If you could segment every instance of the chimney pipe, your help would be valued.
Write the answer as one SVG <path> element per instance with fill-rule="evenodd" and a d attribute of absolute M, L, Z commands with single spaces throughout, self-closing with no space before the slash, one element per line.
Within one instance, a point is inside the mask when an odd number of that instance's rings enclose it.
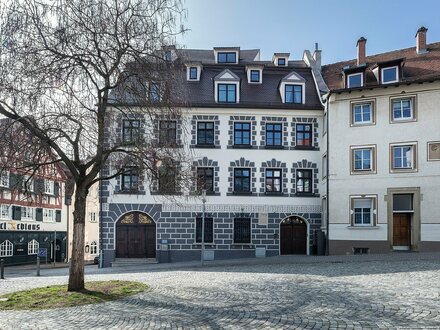
<path fill-rule="evenodd" d="M 315 43 L 315 49 L 313 55 L 313 59 L 315 60 L 315 64 L 318 69 L 321 70 L 321 50 L 319 50 L 318 43 Z"/>
<path fill-rule="evenodd" d="M 425 27 L 423 26 L 418 29 L 415 38 L 416 36 L 416 50 L 417 54 L 422 54 L 427 53 L 426 33 L 429 30 Z"/>
<path fill-rule="evenodd" d="M 357 44 L 357 64 L 358 66 L 364 64 L 366 64 L 366 41 L 368 40 L 363 37 L 362 37 L 358 39 Z"/>

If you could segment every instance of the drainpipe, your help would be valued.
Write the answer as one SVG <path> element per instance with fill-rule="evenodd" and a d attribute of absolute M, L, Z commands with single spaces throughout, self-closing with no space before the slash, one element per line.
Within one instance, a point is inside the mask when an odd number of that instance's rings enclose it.
<path fill-rule="evenodd" d="M 330 168 L 329 164 L 330 156 L 330 152 L 329 145 L 330 147 L 329 139 L 330 141 L 330 136 L 329 115 L 330 117 L 329 108 L 329 103 L 330 93 L 328 93 L 326 99 L 326 109 L 327 117 L 326 115 L 327 138 L 326 142 L 327 150 L 326 164 L 327 168 L 326 192 L 327 197 L 326 200 L 326 220 L 325 218 L 326 224 L 326 256 L 330 255 L 329 254 L 329 209 L 330 201 L 329 203 L 330 197 L 329 189 L 330 183 Z"/>

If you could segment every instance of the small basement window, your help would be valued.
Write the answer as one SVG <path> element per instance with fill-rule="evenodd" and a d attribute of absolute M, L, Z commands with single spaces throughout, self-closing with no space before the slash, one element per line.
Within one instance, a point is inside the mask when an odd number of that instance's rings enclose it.
<path fill-rule="evenodd" d="M 365 254 L 369 254 L 369 248 L 361 247 L 354 247 L 353 250 L 353 254 L 356 255 Z"/>

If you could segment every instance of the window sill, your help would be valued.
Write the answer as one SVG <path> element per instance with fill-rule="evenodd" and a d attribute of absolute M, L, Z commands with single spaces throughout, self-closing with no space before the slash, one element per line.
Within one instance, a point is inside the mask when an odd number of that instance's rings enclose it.
<path fill-rule="evenodd" d="M 407 123 L 415 122 L 418 120 L 414 118 L 409 118 L 411 119 L 404 119 L 398 120 L 400 119 L 395 120 L 397 119 L 393 119 L 389 122 L 392 124 Z"/>
<path fill-rule="evenodd" d="M 175 196 L 182 195 L 182 193 L 180 192 L 163 192 L 159 191 L 157 192 L 150 192 L 150 195 L 158 195 L 173 196 L 173 195 Z"/>
<path fill-rule="evenodd" d="M 255 194 L 251 192 L 235 192 L 235 191 L 231 193 L 232 195 L 243 196 L 251 196 Z"/>
<path fill-rule="evenodd" d="M 209 145 L 197 144 L 192 147 L 196 148 L 211 149 L 219 149 L 222 147 L 218 145 Z"/>
<path fill-rule="evenodd" d="M 316 150 L 318 149 L 313 146 L 295 146 L 294 149 L 297 150 Z"/>
<path fill-rule="evenodd" d="M 354 127 L 358 127 L 371 126 L 375 125 L 375 122 L 368 122 L 364 123 L 353 123 L 349 126 Z"/>
<path fill-rule="evenodd" d="M 316 197 L 316 194 L 312 193 L 295 193 L 294 196 L 297 197 Z"/>
<path fill-rule="evenodd" d="M 407 169 L 391 169 L 390 172 L 391 174 L 398 173 L 413 173 L 418 172 L 418 170 L 413 168 L 409 168 Z"/>
<path fill-rule="evenodd" d="M 265 192 L 264 195 L 267 196 L 275 196 L 282 197 L 287 195 L 282 192 Z"/>
<path fill-rule="evenodd" d="M 367 175 L 376 174 L 378 173 L 374 170 L 355 170 L 351 172 L 351 175 Z"/>
<path fill-rule="evenodd" d="M 281 145 L 282 146 L 272 145 L 266 145 L 265 144 L 264 149 L 270 149 L 281 150 L 286 149 L 285 147 Z"/>
<path fill-rule="evenodd" d="M 219 192 L 206 192 L 206 196 L 219 196 L 222 194 Z M 193 192 L 192 191 L 191 196 L 197 196 L 201 197 L 202 196 L 201 192 Z"/>
<path fill-rule="evenodd" d="M 380 229 L 380 226 L 376 225 L 377 226 L 368 225 L 360 226 L 362 225 L 354 226 L 350 226 L 352 225 L 346 227 L 349 229 L 354 230 L 360 229 L 361 230 L 365 230 Z"/>
<path fill-rule="evenodd" d="M 253 146 L 251 145 L 232 145 L 231 147 L 234 149 L 253 149 Z"/>
<path fill-rule="evenodd" d="M 123 190 L 119 191 L 115 191 L 114 194 L 127 195 L 145 195 L 145 191 L 134 190 L 126 191 Z"/>

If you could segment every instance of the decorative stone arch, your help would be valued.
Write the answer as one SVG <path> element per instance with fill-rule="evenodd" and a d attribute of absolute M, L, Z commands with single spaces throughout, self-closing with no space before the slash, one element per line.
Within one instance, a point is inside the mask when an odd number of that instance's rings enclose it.
<path fill-rule="evenodd" d="M 115 244 L 115 252 L 117 257 L 126 258 L 155 258 L 157 246 L 156 239 L 157 235 L 156 230 L 156 223 L 153 218 L 144 212 L 133 210 L 120 216 L 118 220 L 114 222 Z"/>
<path fill-rule="evenodd" d="M 300 221 L 304 223 L 306 227 L 306 234 L 305 238 L 306 246 L 306 255 L 310 255 L 310 222 L 304 217 L 299 215 L 293 214 L 288 216 L 287 216 L 280 221 L 279 226 L 279 251 L 279 255 L 281 255 L 281 234 L 282 236 L 281 230 L 281 226 L 286 223 L 286 222 L 291 221 L 294 219 Z"/>

